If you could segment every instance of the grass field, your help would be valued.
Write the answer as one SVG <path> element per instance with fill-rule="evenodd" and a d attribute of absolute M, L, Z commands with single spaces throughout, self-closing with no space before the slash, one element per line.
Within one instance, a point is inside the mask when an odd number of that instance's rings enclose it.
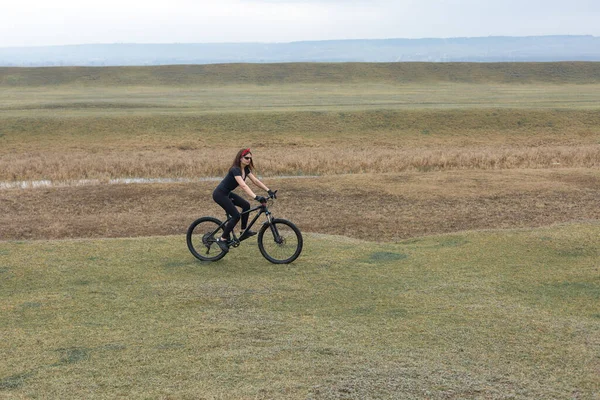
<path fill-rule="evenodd" d="M 306 250 L 292 266 L 273 266 L 260 257 L 254 240 L 231 252 L 221 263 L 200 264 L 186 251 L 183 236 L 119 239 L 0 243 L 0 273 L 4 283 L 0 295 L 1 363 L 0 392 L 3 398 L 427 398 L 437 399 L 458 398 L 598 398 L 600 383 L 600 306 L 599 224 L 590 222 L 535 229 L 464 233 L 415 239 L 395 244 L 379 244 L 340 237 L 308 234 Z"/>
<path fill-rule="evenodd" d="M 453 64 L 378 64 L 227 66 L 138 68 L 0 69 L 0 116 L 0 181 L 107 179 L 139 177 L 174 178 L 223 175 L 228 165 L 215 160 L 228 160 L 241 146 L 250 146 L 258 153 L 260 173 L 266 176 L 354 173 L 376 173 L 411 170 L 488 169 L 570 167 L 597 168 L 600 158 L 600 77 L 596 63 L 558 64 L 493 64 L 480 66 Z"/>
<path fill-rule="evenodd" d="M 218 65 L 129 68 L 0 68 L 0 358 L 0 398 L 267 399 L 397 399 L 600 399 L 600 63 L 432 64 L 421 63 L 349 64 Z M 273 213 L 296 222 L 306 236 L 303 254 L 290 266 L 273 266 L 262 258 L 252 239 L 215 264 L 203 264 L 189 255 L 183 234 L 197 216 L 224 214 L 210 198 L 216 182 L 207 178 L 222 177 L 239 147 L 252 147 L 258 174 L 268 186 L 281 191 Z M 172 178 L 175 183 L 111 184 L 129 178 Z M 46 187 L 28 188 L 40 180 Z"/>
<path fill-rule="evenodd" d="M 313 84 L 325 84 L 329 83 L 346 84 L 360 82 L 382 83 L 386 84 L 446 82 L 478 84 L 496 83 L 519 84 L 531 84 L 540 83 L 589 85 L 600 82 L 600 66 L 594 62 L 516 63 L 437 63 L 402 62 L 398 63 L 308 63 L 252 64 L 189 65 L 140 67 L 0 68 L 0 87 L 49 87 L 67 85 L 88 87 L 121 86 L 170 86 L 187 87 L 191 85 L 209 86 L 214 85 L 278 85 L 294 83 Z"/>

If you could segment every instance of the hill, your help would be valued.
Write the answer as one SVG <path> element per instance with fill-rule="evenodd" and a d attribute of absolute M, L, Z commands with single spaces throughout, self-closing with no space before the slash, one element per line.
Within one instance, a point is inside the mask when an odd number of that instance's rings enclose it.
<path fill-rule="evenodd" d="M 532 36 L 528 37 L 498 37 L 360 40 L 309 41 L 286 43 L 244 43 L 140 44 L 89 44 L 61 46 L 0 48 L 0 66 L 124 66 L 232 63 L 328 62 L 531 62 L 570 61 L 600 61 L 600 38 L 592 36 Z"/>
<path fill-rule="evenodd" d="M 264 85 L 278 84 L 377 83 L 392 83 L 396 84 L 449 82 L 454 83 L 553 83 L 587 84 L 600 82 L 600 63 L 586 62 L 558 62 L 554 63 L 308 63 L 185 65 L 138 67 L 56 67 L 34 68 L 0 67 L 0 87 L 73 85 L 102 86 L 208 85 L 241 84 Z"/>

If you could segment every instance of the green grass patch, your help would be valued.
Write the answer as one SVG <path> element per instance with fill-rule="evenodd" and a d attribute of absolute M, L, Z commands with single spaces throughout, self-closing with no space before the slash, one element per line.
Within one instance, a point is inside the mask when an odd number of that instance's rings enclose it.
<path fill-rule="evenodd" d="M 10 391 L 18 389 L 22 387 L 27 379 L 34 375 L 33 371 L 28 373 L 18 374 L 6 377 L 7 378 L 0 379 L 0 391 Z"/>
<path fill-rule="evenodd" d="M 403 260 L 409 257 L 407 256 L 409 255 L 392 252 L 380 251 L 379 252 L 375 252 L 370 255 L 369 260 L 370 262 L 375 263 L 389 261 L 396 261 Z"/>
<path fill-rule="evenodd" d="M 600 333 L 599 224 L 580 224 L 528 230 L 466 233 L 422 238 L 395 244 L 380 244 L 307 233 L 304 252 L 295 263 L 283 267 L 265 261 L 251 239 L 216 263 L 200 263 L 187 252 L 183 236 L 129 239 L 24 242 L 0 242 L 2 265 L 12 274 L 4 274 L 0 295 L 0 357 L 0 397 L 25 397 L 86 398 L 91 392 L 102 398 L 451 398 L 595 398 L 600 384 L 597 342 Z M 563 256 L 571 248 L 577 256 Z"/>
<path fill-rule="evenodd" d="M 559 143 L 567 138 L 575 142 L 595 144 L 599 133 L 600 115 L 596 110 L 534 110 L 506 109 L 491 113 L 487 110 L 470 109 L 466 110 L 395 110 L 389 111 L 365 110 L 342 113 L 334 112 L 313 113 L 306 111 L 264 112 L 236 112 L 205 115 L 191 114 L 167 114 L 113 115 L 106 113 L 95 115 L 47 115 L 7 116 L 0 119 L 0 130 L 8 134 L 3 139 L 7 144 L 5 152 L 15 148 L 34 150 L 84 149 L 91 153 L 106 149 L 122 150 L 135 146 L 140 149 L 149 148 L 176 148 L 180 150 L 200 151 L 206 146 L 212 147 L 237 144 L 241 134 L 248 141 L 262 142 L 274 146 L 314 147 L 341 143 L 345 140 L 356 142 L 374 141 L 373 146 L 402 144 L 427 148 L 440 143 L 455 144 L 461 140 L 472 145 L 486 143 L 499 137 L 519 144 L 536 139 L 548 143 Z M 527 123 L 519 121 L 525 112 L 529 116 Z M 545 119 L 554 117 L 553 127 L 549 127 Z"/>

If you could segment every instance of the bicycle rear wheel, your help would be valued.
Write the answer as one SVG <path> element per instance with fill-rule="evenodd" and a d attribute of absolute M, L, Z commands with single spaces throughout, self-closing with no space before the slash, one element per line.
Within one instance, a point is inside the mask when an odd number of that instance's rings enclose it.
<path fill-rule="evenodd" d="M 284 264 L 293 262 L 301 253 L 303 245 L 303 239 L 300 231 L 292 222 L 282 219 L 273 219 L 271 224 L 264 224 L 259 232 L 257 240 L 259 249 L 262 255 L 269 261 L 276 264 Z"/>
<path fill-rule="evenodd" d="M 212 217 L 202 217 L 193 222 L 187 230 L 186 239 L 188 248 L 193 255 L 200 260 L 205 261 L 216 261 L 224 257 L 226 254 L 219 246 L 216 242 L 217 238 L 222 236 L 223 230 L 221 221 Z"/>

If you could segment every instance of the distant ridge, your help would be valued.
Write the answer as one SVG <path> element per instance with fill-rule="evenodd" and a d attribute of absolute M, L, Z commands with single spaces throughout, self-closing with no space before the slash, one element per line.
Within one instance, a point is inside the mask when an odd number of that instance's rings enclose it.
<path fill-rule="evenodd" d="M 380 39 L 312 41 L 281 43 L 159 44 L 89 44 L 62 46 L 30 47 L 12 47 L 0 48 L 0 66 L 129 66 L 249 63 L 332 62 L 539 62 L 566 61 L 600 61 L 600 37 L 590 36 L 530 36 L 526 37 L 496 37 L 409 39 Z"/>

